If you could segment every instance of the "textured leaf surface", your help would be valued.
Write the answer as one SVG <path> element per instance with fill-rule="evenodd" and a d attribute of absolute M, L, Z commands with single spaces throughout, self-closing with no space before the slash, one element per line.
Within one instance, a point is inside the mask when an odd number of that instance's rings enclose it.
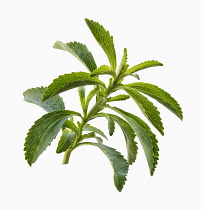
<path fill-rule="evenodd" d="M 63 42 L 59 41 L 58 41 L 54 44 L 53 48 L 64 50 L 70 53 L 76 57 L 85 67 L 87 67 L 90 72 L 91 72 L 97 68 L 95 61 L 92 54 L 84 44 L 76 42 L 72 42 L 64 44 Z"/>
<path fill-rule="evenodd" d="M 45 91 L 43 95 L 43 99 L 42 100 L 44 101 L 58 94 L 71 89 L 82 86 L 91 85 L 100 85 L 104 86 L 104 83 L 101 81 L 96 77 L 90 77 L 90 75 L 89 73 L 81 72 L 71 72 L 73 73 L 69 74 L 62 75 L 55 79 L 53 81 L 48 87 Z"/>
<path fill-rule="evenodd" d="M 86 22 L 93 35 L 106 54 L 108 58 L 112 69 L 115 70 L 116 68 L 116 63 L 117 65 L 116 59 L 116 55 L 113 40 L 113 38 L 108 31 L 105 30 L 103 26 L 99 24 L 99 23 L 92 20 L 85 19 Z"/>
<path fill-rule="evenodd" d="M 134 140 L 135 136 L 136 136 L 133 130 L 129 124 L 124 120 L 118 116 L 110 114 L 109 115 L 120 127 L 123 132 L 123 133 L 125 137 L 127 150 L 128 156 L 127 160 L 130 165 L 134 163 L 136 159 L 138 149 L 137 144 Z"/>
<path fill-rule="evenodd" d="M 159 148 L 157 144 L 158 142 L 155 135 L 151 130 L 150 128 L 143 120 L 136 116 L 130 113 L 124 111 L 118 108 L 114 107 L 107 107 L 115 111 L 125 118 L 129 124 L 135 132 L 139 139 L 145 153 L 145 154 L 148 164 L 151 176 L 154 172 L 159 158 Z"/>
<path fill-rule="evenodd" d="M 64 110 L 65 108 L 64 103 L 62 99 L 59 95 L 57 95 L 51 98 L 46 101 L 43 102 L 42 99 L 43 94 L 46 89 L 46 87 L 39 87 L 35 88 L 29 89 L 23 93 L 24 97 L 24 100 L 31 103 L 35 104 L 43 108 L 45 111 L 50 112 L 57 110 Z"/>
<path fill-rule="evenodd" d="M 108 102 L 119 101 L 121 101 L 129 99 L 131 97 L 129 95 L 121 94 L 122 95 L 113 96 L 115 97 L 110 97 L 108 100 Z"/>
<path fill-rule="evenodd" d="M 52 141 L 56 136 L 63 125 L 63 123 L 67 120 L 68 116 L 73 115 L 79 115 L 79 113 L 67 110 L 57 110 L 59 111 L 54 111 L 42 116 L 41 118 L 36 121 L 35 122 L 33 126 L 28 131 L 24 147 L 25 154 L 25 158 L 29 164 L 30 165 L 32 165 L 38 158 L 46 148 L 50 145 Z"/>
<path fill-rule="evenodd" d="M 160 103 L 170 110 L 171 111 L 178 117 L 181 119 L 183 119 L 182 109 L 181 108 L 177 101 L 168 93 L 162 89 L 155 85 L 154 85 L 147 83 L 138 82 L 136 83 L 131 83 L 125 86 L 127 86 L 133 88 L 134 88 L 139 91 L 155 99 Z"/>
<path fill-rule="evenodd" d="M 146 61 L 135 66 L 134 66 L 126 71 L 126 73 L 131 74 L 138 71 L 151 67 L 159 66 L 163 66 L 163 64 L 157 61 L 151 60 L 150 61 Z"/>
<path fill-rule="evenodd" d="M 114 149 L 110 147 L 106 146 L 102 144 L 97 143 L 93 143 L 91 144 L 96 146 L 106 155 L 110 162 L 112 166 L 114 173 L 114 183 L 118 191 L 122 191 L 124 185 L 126 180 L 126 178 L 128 171 L 128 164 L 124 157 L 117 151 Z"/>
<path fill-rule="evenodd" d="M 126 86 L 124 86 L 124 90 L 132 97 L 139 107 L 143 113 L 147 118 L 163 136 L 164 132 L 163 131 L 164 128 L 160 117 L 160 112 L 156 109 L 158 108 L 154 106 L 152 102 L 149 101 L 146 97 L 141 94 L 136 90 L 132 88 L 130 88 Z"/>
<path fill-rule="evenodd" d="M 88 124 L 87 124 L 83 127 L 83 131 L 92 131 L 96 133 L 97 133 L 103 137 L 107 139 L 106 134 L 105 136 L 104 132 L 97 128 Z"/>
<path fill-rule="evenodd" d="M 115 71 L 110 68 L 110 67 L 106 65 L 103 65 L 101 66 L 95 70 L 91 73 L 91 77 L 94 76 L 102 75 L 106 74 L 111 75 L 115 77 L 116 75 Z"/>
<path fill-rule="evenodd" d="M 76 135 L 72 132 L 68 132 L 70 131 L 67 129 L 65 129 L 65 131 L 64 129 L 61 137 L 58 143 L 58 146 L 56 150 L 56 153 L 61 153 L 66 151 L 70 146 L 75 136 Z"/>

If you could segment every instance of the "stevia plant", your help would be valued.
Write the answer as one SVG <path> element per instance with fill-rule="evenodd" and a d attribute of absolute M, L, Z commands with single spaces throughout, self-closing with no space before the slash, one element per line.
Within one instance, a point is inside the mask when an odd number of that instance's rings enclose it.
<path fill-rule="evenodd" d="M 28 131 L 24 146 L 25 158 L 30 166 L 32 165 L 56 137 L 60 130 L 62 131 L 55 153 L 64 153 L 63 164 L 67 164 L 71 153 L 80 146 L 87 145 L 97 147 L 104 153 L 109 160 L 114 172 L 114 184 L 118 191 L 122 191 L 128 171 L 129 165 L 132 165 L 136 159 L 138 148 L 136 140 L 138 139 L 141 144 L 145 154 L 149 168 L 150 174 L 153 175 L 159 158 L 159 151 L 158 142 L 155 135 L 147 123 L 137 116 L 120 108 L 112 106 L 112 102 L 133 99 L 144 115 L 153 126 L 164 136 L 164 129 L 160 114 L 157 108 L 148 98 L 153 98 L 175 114 L 178 118 L 183 119 L 181 107 L 171 95 L 159 87 L 155 85 L 138 81 L 139 79 L 137 72 L 150 67 L 163 66 L 163 64 L 154 60 L 149 60 L 129 68 L 127 61 L 127 49 L 125 48 L 121 62 L 117 69 L 116 54 L 112 37 L 108 31 L 101 25 L 93 20 L 84 19 L 94 37 L 105 53 L 109 61 L 109 65 L 104 65 L 97 67 L 96 63 L 92 54 L 84 44 L 77 42 L 73 42 L 65 43 L 58 41 L 54 44 L 53 48 L 67 51 L 73 55 L 87 68 L 88 72 L 74 72 L 62 75 L 57 78 L 47 87 L 39 87 L 30 89 L 24 92 L 24 100 L 28 102 L 33 103 L 41 107 L 48 112 L 35 122 L 33 126 Z M 115 128 L 115 123 L 120 127 L 124 135 L 127 151 L 127 160 L 115 149 L 104 144 L 104 139 L 108 139 L 104 132 L 99 128 L 93 126 L 91 121 L 97 118 L 106 118 L 110 137 L 114 134 Z M 82 111 L 82 113 L 66 109 L 63 100 L 58 94 L 77 87 Z M 134 83 L 124 84 L 124 78 L 132 76 L 136 78 Z M 110 76 L 108 84 L 101 80 L 100 75 L 106 75 Z M 85 86 L 89 85 L 93 88 L 86 93 Z M 124 94 L 116 94 L 118 90 L 123 90 Z M 90 107 L 90 101 L 94 101 L 94 105 Z M 95 139 L 95 141 L 89 141 L 90 138 Z M 104 110 L 112 110 L 104 112 Z"/>

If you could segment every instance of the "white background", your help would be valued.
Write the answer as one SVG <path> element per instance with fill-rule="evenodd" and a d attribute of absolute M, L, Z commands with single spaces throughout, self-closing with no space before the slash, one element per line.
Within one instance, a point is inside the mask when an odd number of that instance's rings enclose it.
<path fill-rule="evenodd" d="M 204 18 L 202 1 L 177 0 L 165 1 L 158 0 L 124 1 L 113 1 L 109 0 L 97 1 L 88 0 L 84 1 L 59 1 L 22 1 L 7 1 L 0 2 L 0 19 L 1 23 L 0 42 L 0 69 L 1 113 L 0 168 L 0 189 L 1 197 L 0 208 L 5 210 L 22 209 L 90 209 L 137 209 L 141 210 L 204 209 L 203 198 L 203 179 L 204 175 L 203 164 L 203 61 L 204 41 L 203 22 Z M 86 44 L 95 57 L 98 66 L 107 62 L 105 55 L 94 39 L 85 23 L 84 18 L 92 19 L 99 22 L 113 35 L 119 61 L 125 46 L 128 50 L 130 66 L 151 59 L 159 60 L 165 65 L 140 72 L 141 81 L 156 84 L 172 94 L 182 106 L 185 118 L 182 122 L 166 109 L 155 103 L 159 107 L 165 128 L 165 133 L 163 137 L 153 129 L 157 135 L 160 148 L 160 160 L 156 171 L 153 177 L 150 176 L 145 158 L 142 149 L 140 148 L 136 163 L 130 168 L 126 184 L 122 192 L 117 192 L 113 183 L 111 166 L 105 156 L 98 150 L 89 146 L 80 148 L 72 154 L 69 165 L 61 165 L 62 156 L 55 153 L 57 140 L 47 149 L 33 166 L 29 167 L 24 158 L 23 146 L 26 133 L 36 119 L 46 113 L 38 107 L 23 101 L 22 93 L 29 88 L 48 85 L 58 75 L 75 71 L 84 71 L 85 69 L 75 58 L 67 53 L 51 48 L 55 41 L 59 40 L 65 42 L 78 41 Z M 117 129 L 115 135 L 109 139 L 108 145 L 115 147 L 125 155 L 125 143 L 121 132 Z M 73 90 L 68 93 L 64 94 L 68 109 L 80 110 L 78 106 L 72 104 L 78 100 Z M 136 114 L 140 112 L 133 103 L 129 103 L 123 107 L 128 111 L 132 110 Z M 105 122 L 100 121 L 102 129 L 106 129 Z"/>

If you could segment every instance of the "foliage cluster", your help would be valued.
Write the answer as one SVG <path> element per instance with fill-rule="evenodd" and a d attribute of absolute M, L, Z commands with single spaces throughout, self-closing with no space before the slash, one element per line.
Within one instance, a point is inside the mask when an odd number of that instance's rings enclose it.
<path fill-rule="evenodd" d="M 84 20 L 98 43 L 106 54 L 109 61 L 109 65 L 103 65 L 98 67 L 92 54 L 84 44 L 77 42 L 73 42 L 65 43 L 58 41 L 54 44 L 54 48 L 66 51 L 73 55 L 87 68 L 88 72 L 74 72 L 62 75 L 57 78 L 47 87 L 40 87 L 29 89 L 24 92 L 24 100 L 28 102 L 33 103 L 41 107 L 48 112 L 35 122 L 33 126 L 28 131 L 24 146 L 25 158 L 30 166 L 31 166 L 53 141 L 61 129 L 62 133 L 55 153 L 64 153 L 63 164 L 68 163 L 71 152 L 80 146 L 87 145 L 93 146 L 98 148 L 106 155 L 109 160 L 114 172 L 114 183 L 118 191 L 122 190 L 126 180 L 129 166 L 135 162 L 138 150 L 136 139 L 137 137 L 143 148 L 147 161 L 151 176 L 154 172 L 159 158 L 159 151 L 158 142 L 155 135 L 148 124 L 136 115 L 111 105 L 113 101 L 121 101 L 133 99 L 144 115 L 153 126 L 163 135 L 163 124 L 158 109 L 148 98 L 152 98 L 163 105 L 181 119 L 183 118 L 181 108 L 175 99 L 168 93 L 159 87 L 155 85 L 138 81 L 139 79 L 137 72 L 150 67 L 161 66 L 164 64 L 154 60 L 149 60 L 129 68 L 128 62 L 127 50 L 125 47 L 121 62 L 117 68 L 116 54 L 114 46 L 113 38 L 107 30 L 97 22 L 87 19 Z M 91 125 L 91 120 L 102 117 L 106 119 L 110 137 L 114 134 L 115 128 L 115 123 L 120 127 L 124 135 L 127 149 L 127 159 L 115 149 L 107 146 L 103 143 L 107 136 L 101 129 Z M 58 94 L 77 87 L 82 111 L 82 113 L 66 109 L 63 100 Z M 136 82 L 127 84 L 123 84 L 124 78 L 131 76 L 135 77 Z M 107 85 L 101 80 L 100 75 L 106 75 L 111 76 Z M 92 90 L 88 92 L 84 87 L 91 84 Z M 125 94 L 114 94 L 119 90 L 123 90 Z M 93 107 L 90 107 L 90 101 L 94 101 Z M 90 137 L 97 141 L 89 141 Z M 103 110 L 112 110 L 110 113 Z"/>

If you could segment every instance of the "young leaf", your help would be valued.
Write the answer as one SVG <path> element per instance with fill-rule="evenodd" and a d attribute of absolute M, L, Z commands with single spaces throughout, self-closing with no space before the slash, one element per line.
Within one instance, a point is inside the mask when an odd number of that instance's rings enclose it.
<path fill-rule="evenodd" d="M 154 106 L 152 102 L 149 101 L 146 97 L 141 94 L 136 90 L 132 88 L 130 88 L 126 86 L 124 86 L 123 89 L 132 97 L 139 107 L 143 113 L 147 118 L 155 127 L 163 136 L 164 134 L 163 129 L 164 129 L 160 116 L 160 112 L 156 109 L 158 108 Z"/>
<path fill-rule="evenodd" d="M 112 118 L 111 118 L 109 114 L 100 112 L 101 113 L 99 113 L 94 117 L 105 117 L 107 119 L 108 123 L 108 125 L 109 135 L 112 136 L 114 132 L 115 128 L 115 123 Z"/>
<path fill-rule="evenodd" d="M 86 22 L 93 35 L 106 54 L 108 58 L 112 69 L 115 70 L 116 68 L 117 63 L 116 60 L 116 55 L 113 40 L 113 38 L 108 31 L 105 30 L 103 26 L 99 24 L 99 23 L 92 20 L 85 19 Z"/>
<path fill-rule="evenodd" d="M 58 143 L 58 146 L 56 150 L 56 154 L 57 152 L 58 154 L 66 151 L 70 146 L 75 136 L 76 135 L 72 132 L 70 132 L 68 131 L 70 130 L 66 129 L 65 130 L 64 129 L 61 137 Z"/>
<path fill-rule="evenodd" d="M 114 107 L 107 106 L 107 108 L 109 108 L 120 114 L 120 115 L 124 117 L 135 132 L 139 139 L 145 153 L 145 154 L 148 164 L 151 176 L 154 172 L 159 158 L 159 149 L 157 144 L 158 142 L 155 135 L 151 130 L 150 128 L 143 120 L 136 116 L 130 113 L 124 111 L 118 108 Z"/>
<path fill-rule="evenodd" d="M 85 87 L 84 86 L 80 86 L 79 88 L 78 86 L 78 91 L 81 105 L 84 112 L 85 102 Z"/>
<path fill-rule="evenodd" d="M 54 48 L 64 50 L 70 53 L 76 57 L 87 69 L 91 72 L 97 68 L 95 61 L 92 54 L 84 44 L 76 42 L 72 42 L 64 44 L 63 42 L 59 41 L 57 41 L 53 46 Z"/>
<path fill-rule="evenodd" d="M 125 48 L 124 47 L 124 51 L 122 59 L 118 70 L 119 73 L 124 73 L 122 72 L 126 71 L 129 66 L 127 63 L 127 58 L 128 60 L 127 53 L 127 49 Z"/>
<path fill-rule="evenodd" d="M 180 106 L 176 100 L 168 93 L 162 89 L 155 85 L 154 85 L 147 83 L 138 82 L 136 83 L 132 83 L 125 85 L 128 87 L 130 87 L 136 89 L 136 90 L 141 92 L 155 99 L 171 111 L 179 118 L 182 120 L 183 118 L 182 110 Z"/>
<path fill-rule="evenodd" d="M 129 164 L 131 165 L 135 162 L 137 154 L 137 150 L 138 150 L 137 144 L 134 140 L 135 136 L 134 132 L 130 125 L 124 120 L 118 116 L 116 115 L 108 114 L 120 127 L 123 132 L 124 136 L 125 136 L 126 144 L 127 149 L 128 157 L 127 159 Z"/>
<path fill-rule="evenodd" d="M 107 139 L 106 134 L 105 136 L 104 132 L 97 128 L 88 124 L 87 124 L 83 127 L 83 131 L 91 131 L 97 133 L 103 137 Z"/>
<path fill-rule="evenodd" d="M 97 86 L 92 90 L 90 91 L 86 99 L 86 106 L 88 109 L 88 106 L 91 100 L 99 91 L 100 90 L 98 86 Z"/>
<path fill-rule="evenodd" d="M 64 122 L 63 126 L 70 129 L 78 135 L 79 135 L 78 127 L 74 124 L 75 123 L 69 120 L 68 120 Z"/>
<path fill-rule="evenodd" d="M 92 145 L 97 147 L 106 155 L 110 162 L 112 166 L 114 173 L 114 183 L 118 191 L 121 192 L 125 183 L 127 174 L 128 173 L 128 169 L 129 167 L 127 162 L 121 154 L 113 148 L 106 146 L 102 144 L 89 142 L 84 142 L 86 143 L 81 143 L 81 145 Z"/>
<path fill-rule="evenodd" d="M 63 123 L 67 120 L 68 116 L 72 115 L 76 115 L 80 116 L 80 114 L 76 112 L 67 110 L 57 110 L 44 115 L 34 123 L 34 125 L 30 128 L 26 138 L 25 145 L 24 144 L 25 157 L 27 161 L 30 166 L 34 163 L 46 148 L 50 145 L 52 141 L 56 136 L 63 125 Z"/>
<path fill-rule="evenodd" d="M 113 96 L 115 97 L 110 97 L 108 100 L 108 102 L 119 101 L 121 101 L 129 99 L 131 97 L 129 95 L 121 94 L 122 95 Z"/>
<path fill-rule="evenodd" d="M 53 81 L 44 92 L 42 100 L 44 101 L 58 94 L 71 89 L 82 86 L 89 85 L 100 85 L 105 86 L 103 82 L 96 77 L 90 77 L 90 75 L 89 73 L 81 72 L 73 72 L 69 74 L 62 75 L 55 79 Z"/>
<path fill-rule="evenodd" d="M 106 74 L 111 75 L 114 77 L 116 77 L 116 75 L 115 71 L 110 68 L 110 67 L 106 65 L 103 65 L 93 71 L 90 76 L 92 77 L 95 76 L 102 75 Z"/>
<path fill-rule="evenodd" d="M 163 66 L 163 64 L 157 61 L 152 60 L 150 61 L 146 61 L 135 66 L 134 66 L 126 71 L 127 74 L 131 74 L 136 72 L 150 67 L 159 66 Z"/>
<path fill-rule="evenodd" d="M 92 138 L 96 137 L 95 136 L 95 133 L 93 132 L 91 132 L 87 134 L 81 135 L 80 140 L 81 141 L 85 139 Z"/>
<path fill-rule="evenodd" d="M 34 88 L 26 90 L 23 94 L 24 96 L 24 100 L 31 103 L 35 104 L 43 108 L 45 111 L 50 112 L 57 110 L 64 110 L 65 108 L 64 103 L 62 99 L 59 95 L 57 95 L 51 98 L 46 101 L 43 102 L 42 99 L 43 94 L 46 89 L 46 87 L 36 87 L 38 88 Z"/>

